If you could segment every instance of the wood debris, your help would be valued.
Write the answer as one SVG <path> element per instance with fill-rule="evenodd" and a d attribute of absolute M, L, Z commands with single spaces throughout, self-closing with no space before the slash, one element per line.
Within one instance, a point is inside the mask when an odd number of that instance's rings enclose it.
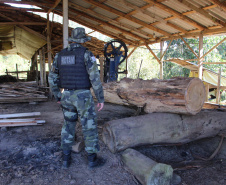
<path fill-rule="evenodd" d="M 7 127 L 24 126 L 37 125 L 41 125 L 46 122 L 44 121 L 46 120 L 41 120 L 37 118 L 31 117 L 33 118 L 27 118 L 19 119 L 17 118 L 28 117 L 33 116 L 37 116 L 41 115 L 40 112 L 32 112 L 30 113 L 26 113 L 10 114 L 6 114 L 0 115 L 0 127 Z M 18 119 L 7 119 L 9 118 L 16 118 Z"/>
<path fill-rule="evenodd" d="M 40 88 L 37 86 L 35 81 L 31 81 L 33 82 L 18 82 L 14 83 L 12 82 L 8 83 L 0 84 L 0 103 L 9 103 L 28 102 L 47 101 L 48 99 L 46 95 L 45 97 L 45 92 L 38 89 Z"/>

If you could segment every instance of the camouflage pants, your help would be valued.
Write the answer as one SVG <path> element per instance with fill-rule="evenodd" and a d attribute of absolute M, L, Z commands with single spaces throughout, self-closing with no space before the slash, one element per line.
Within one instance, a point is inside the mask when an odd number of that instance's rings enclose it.
<path fill-rule="evenodd" d="M 61 148 L 64 150 L 70 150 L 74 143 L 76 122 L 80 117 L 85 144 L 85 150 L 89 153 L 95 153 L 99 151 L 98 136 L 97 124 L 94 101 L 90 91 L 91 90 L 72 90 L 68 91 L 68 90 L 63 92 L 61 99 L 61 104 L 63 108 L 64 120 L 64 122 L 61 133 Z"/>

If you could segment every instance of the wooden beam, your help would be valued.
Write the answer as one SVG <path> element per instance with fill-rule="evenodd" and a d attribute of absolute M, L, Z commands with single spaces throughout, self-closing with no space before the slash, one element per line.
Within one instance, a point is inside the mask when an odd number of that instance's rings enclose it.
<path fill-rule="evenodd" d="M 226 40 L 226 37 L 222 40 L 212 48 L 206 53 L 202 56 L 201 57 L 200 59 L 204 59 L 204 57 L 210 53 L 212 51 L 218 46 Z"/>
<path fill-rule="evenodd" d="M 131 33 L 136 33 L 134 34 L 138 33 L 144 35 L 146 37 L 151 37 L 152 39 L 152 35 L 140 29 L 135 28 L 132 26 L 128 24 L 124 23 L 122 24 L 118 21 L 114 19 L 109 18 L 105 16 L 90 9 L 85 8 L 76 4 L 72 2 L 69 2 L 70 9 L 71 8 L 73 8 L 77 10 L 82 11 L 82 12 L 90 15 L 93 16 L 106 20 L 109 24 L 117 25 L 121 28 L 125 29 L 126 30 L 131 30 Z"/>
<path fill-rule="evenodd" d="M 68 36 L 69 38 L 68 30 L 68 26 L 69 22 L 68 18 L 69 14 L 68 9 L 68 0 L 63 0 L 63 48 L 66 48 L 68 45 Z"/>
<path fill-rule="evenodd" d="M 171 14 L 176 17 L 181 19 L 194 26 L 200 30 L 203 30 L 207 27 L 205 27 L 202 25 L 201 25 L 195 21 L 186 16 L 185 16 L 182 14 L 174 10 L 163 4 L 159 3 L 155 2 L 157 1 L 151 0 L 143 0 L 146 2 L 158 7 L 159 8 Z"/>
<path fill-rule="evenodd" d="M 172 38 L 171 40 L 164 52 L 161 56 L 160 59 L 161 62 L 166 53 L 173 40 Z M 163 42 L 163 41 L 162 40 L 162 42 Z"/>
<path fill-rule="evenodd" d="M 146 46 L 152 54 L 156 60 L 157 60 L 159 64 L 161 63 L 157 56 L 155 54 L 152 50 L 148 45 L 147 43 Z"/>
<path fill-rule="evenodd" d="M 194 51 L 184 39 L 181 35 L 181 39 L 190 50 L 196 57 L 196 58 L 200 58 L 198 56 Z"/>
<path fill-rule="evenodd" d="M 46 23 L 42 22 L 0 22 L 0 25 L 37 25 L 35 26 L 42 25 L 46 25 Z"/>
<path fill-rule="evenodd" d="M 198 8 L 194 5 L 192 5 L 196 3 L 192 0 L 186 1 L 188 0 L 178 0 L 176 1 L 180 2 L 188 7 L 192 9 L 198 13 L 209 19 L 215 23 L 220 25 L 225 26 L 226 24 L 223 22 L 217 19 L 209 14 L 204 10 L 202 8 Z"/>
<path fill-rule="evenodd" d="M 131 51 L 127 57 L 127 59 L 132 55 L 137 48 L 137 47 L 138 46 L 134 47 L 132 51 Z"/>
<path fill-rule="evenodd" d="M 101 8 L 115 14 L 119 16 L 127 19 L 131 21 L 141 25 L 154 31 L 160 33 L 164 35 L 170 36 L 171 34 L 167 32 L 155 27 L 140 20 L 135 18 L 136 17 L 131 17 L 131 16 L 124 13 L 115 9 L 113 9 L 113 8 L 97 2 L 93 0 L 83 0 L 91 4 Z"/>
<path fill-rule="evenodd" d="M 125 30 L 118 27 L 105 22 L 101 20 L 91 16 L 85 13 L 81 12 L 77 10 L 71 10 L 75 13 L 87 18 L 95 21 L 103 25 L 107 26 L 111 28 L 119 31 L 123 33 L 124 34 L 128 35 L 138 40 L 138 41 L 141 40 L 144 42 L 146 42 L 146 39 L 137 35 L 134 34 L 130 32 Z"/>
<path fill-rule="evenodd" d="M 203 35 L 204 34 L 200 33 L 199 38 L 199 54 L 198 69 L 199 79 L 203 80 L 202 79 L 203 71 L 203 67 L 202 60 L 201 59 L 203 55 L 203 50 L 204 52 L 203 47 Z"/>
<path fill-rule="evenodd" d="M 50 29 L 51 31 L 50 27 L 49 14 L 48 12 L 47 15 L 47 45 L 48 59 L 48 69 L 50 72 L 52 60 L 51 49 L 51 40 L 50 42 L 51 38 L 51 34 Z"/>
<path fill-rule="evenodd" d="M 62 0 L 56 0 L 53 6 L 48 10 L 47 14 L 48 14 L 54 10 L 58 5 L 61 1 Z"/>
<path fill-rule="evenodd" d="M 216 0 L 208 0 L 211 2 L 216 5 L 220 8 L 224 10 L 225 12 L 226 10 L 226 2 L 224 1 L 220 2 L 222 1 Z"/>
<path fill-rule="evenodd" d="M 226 64 L 226 62 L 203 62 L 203 64 Z"/>
<path fill-rule="evenodd" d="M 27 113 L 22 113 L 8 114 L 2 114 L 0 115 L 0 119 L 13 118 L 26 117 L 35 116 L 39 116 L 42 114 L 39 112 L 31 112 Z"/>
<path fill-rule="evenodd" d="M 217 92 L 216 97 L 216 104 L 219 104 L 220 102 L 220 93 L 221 79 L 221 68 L 219 69 L 218 78 L 217 90 L 216 94 Z"/>
<path fill-rule="evenodd" d="M 163 60 L 162 62 L 163 55 L 163 51 L 164 43 L 162 40 L 160 43 L 160 79 L 163 79 Z"/>

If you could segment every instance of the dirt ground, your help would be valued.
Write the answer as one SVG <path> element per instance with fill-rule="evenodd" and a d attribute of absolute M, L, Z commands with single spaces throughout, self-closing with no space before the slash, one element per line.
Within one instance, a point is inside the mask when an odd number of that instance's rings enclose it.
<path fill-rule="evenodd" d="M 31 112 L 41 112 L 41 118 L 47 122 L 41 126 L 33 126 L 1 128 L 0 133 L 0 185 L 28 185 L 32 184 L 37 185 L 45 184 L 52 185 L 62 184 L 83 185 L 139 185 L 138 180 L 124 168 L 123 164 L 120 159 L 120 153 L 112 154 L 100 139 L 101 152 L 98 154 L 107 161 L 103 167 L 91 169 L 87 167 L 86 154 L 84 150 L 79 153 L 72 153 L 72 164 L 68 170 L 61 169 L 60 133 L 63 121 L 63 116 L 60 106 L 54 101 L 42 102 L 35 104 L 24 103 L 18 104 L 0 104 L 0 114 Z M 204 161 L 195 159 L 195 155 L 207 158 L 214 152 L 218 145 L 221 138 L 218 136 L 213 138 L 209 138 L 183 145 L 177 146 L 145 146 L 134 148 L 137 150 L 158 162 L 169 164 L 173 166 L 175 173 L 181 177 L 181 185 L 222 185 L 226 184 L 226 140 L 225 140 L 219 153 L 211 161 Z M 100 135 L 101 133 L 101 128 L 107 121 L 127 117 L 134 116 L 136 110 L 123 106 L 115 105 L 106 103 L 103 111 L 98 112 L 98 125 Z M 76 141 L 82 141 L 81 126 L 77 123 Z"/>

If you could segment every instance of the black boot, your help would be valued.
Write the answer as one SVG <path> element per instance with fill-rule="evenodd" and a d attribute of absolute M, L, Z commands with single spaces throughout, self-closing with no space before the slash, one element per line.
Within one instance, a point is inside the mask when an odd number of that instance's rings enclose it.
<path fill-rule="evenodd" d="M 69 150 L 63 150 L 63 161 L 62 168 L 66 169 L 69 168 L 71 161 L 71 151 Z"/>
<path fill-rule="evenodd" d="M 88 166 L 91 168 L 103 166 L 105 162 L 102 158 L 98 158 L 96 153 L 89 153 L 88 156 Z"/>

